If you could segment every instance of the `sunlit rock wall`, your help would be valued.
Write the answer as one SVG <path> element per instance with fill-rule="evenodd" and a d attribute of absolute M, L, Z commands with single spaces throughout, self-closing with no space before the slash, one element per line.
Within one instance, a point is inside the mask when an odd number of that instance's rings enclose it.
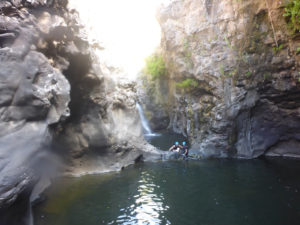
<path fill-rule="evenodd" d="M 175 131 L 180 132 L 188 136 L 194 152 L 205 156 L 250 158 L 257 157 L 263 154 L 279 156 L 300 156 L 300 116 L 299 112 L 300 102 L 299 63 L 300 57 L 296 50 L 300 45 L 300 39 L 299 34 L 293 34 L 289 29 L 283 16 L 285 1 L 237 0 L 189 0 L 181 1 L 177 0 L 159 10 L 158 17 L 163 35 L 161 48 L 166 61 L 169 73 L 169 82 L 173 84 L 174 90 L 170 90 L 168 104 L 171 104 L 170 128 Z M 177 83 L 188 78 L 195 79 L 198 83 L 197 87 L 183 90 L 175 87 Z"/>
<path fill-rule="evenodd" d="M 67 7 L 67 1 L 39 0 L 12 0 L 10 1 L 0 1 L 0 155 L 0 224 L 30 224 L 30 206 L 49 183 L 48 179 L 59 171 L 78 175 L 79 174 L 119 170 L 125 166 L 141 160 L 149 160 L 161 158 L 161 154 L 145 142 L 142 136 L 140 123 L 135 105 L 136 99 L 135 83 L 118 79 L 114 75 L 120 73 L 113 68 L 106 68 L 95 54 L 95 49 L 101 49 L 100 44 L 88 42 L 85 30 L 79 19 L 78 12 Z"/>

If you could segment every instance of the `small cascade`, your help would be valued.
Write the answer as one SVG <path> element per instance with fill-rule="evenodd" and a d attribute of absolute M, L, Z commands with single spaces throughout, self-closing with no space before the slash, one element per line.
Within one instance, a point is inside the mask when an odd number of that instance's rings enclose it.
<path fill-rule="evenodd" d="M 136 103 L 136 106 L 138 110 L 142 125 L 144 132 L 145 135 L 148 136 L 155 136 L 156 134 L 152 132 L 152 131 L 149 125 L 148 121 L 145 116 L 144 113 L 144 112 L 140 104 L 138 103 Z"/>

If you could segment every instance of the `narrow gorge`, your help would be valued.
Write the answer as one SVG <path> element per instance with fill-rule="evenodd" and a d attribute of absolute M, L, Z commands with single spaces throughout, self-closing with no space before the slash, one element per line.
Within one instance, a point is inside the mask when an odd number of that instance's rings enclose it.
<path fill-rule="evenodd" d="M 117 66 L 108 64 L 101 53 L 107 49 L 97 40 L 90 37 L 88 20 L 81 19 L 80 8 L 73 7 L 72 0 L 4 0 L 0 2 L 0 210 L 0 225 L 43 225 L 47 223 L 33 217 L 32 207 L 47 201 L 43 193 L 55 185 L 57 177 L 72 177 L 126 170 L 122 183 L 131 180 L 142 197 L 147 197 L 145 208 L 154 206 L 149 203 L 157 201 L 148 191 L 165 185 L 167 178 L 176 183 L 176 176 L 168 170 L 176 171 L 178 166 L 182 172 L 177 175 L 189 185 L 197 188 L 203 184 L 198 183 L 192 184 L 182 174 L 188 170 L 192 180 L 203 179 L 212 188 L 210 181 L 200 171 L 215 171 L 218 178 L 213 178 L 216 183 L 231 177 L 226 173 L 223 178 L 219 169 L 222 165 L 238 178 L 233 181 L 243 186 L 243 171 L 252 178 L 257 176 L 257 171 L 261 170 L 265 179 L 259 177 L 259 190 L 263 189 L 263 183 L 281 193 L 281 186 L 276 186 L 267 165 L 272 165 L 276 170 L 282 166 L 286 174 L 299 171 L 299 163 L 296 159 L 291 163 L 294 167 L 290 170 L 288 158 L 300 158 L 300 72 L 300 0 L 179 0 L 161 1 L 156 15 L 161 31 L 161 43 L 146 60 L 145 65 L 138 74 L 127 73 Z M 118 221 L 109 218 L 86 224 L 136 224 L 200 224 L 196 219 L 189 222 L 181 218 L 167 220 L 169 207 L 157 204 L 162 217 L 151 211 L 152 220 L 141 223 L 145 215 Z M 176 141 L 188 142 L 191 169 L 176 163 L 188 160 L 168 150 Z M 107 180 L 118 184 L 118 179 L 102 177 L 103 189 L 108 192 L 113 189 Z M 97 193 L 95 181 L 87 179 L 83 187 Z M 285 215 L 291 214 L 291 225 L 299 218 L 298 208 L 292 213 L 284 208 Z M 284 183 L 297 194 L 299 183 L 296 178 L 294 183 Z M 77 180 L 66 184 L 76 186 L 75 192 L 80 196 L 84 191 L 76 185 Z M 231 220 L 231 224 L 260 224 L 250 218 L 249 223 Z M 97 6 L 90 0 L 81 4 L 90 9 Z M 117 196 L 130 204 L 138 204 L 130 202 L 134 197 L 121 196 Z M 134 179 L 138 170 L 143 171 L 139 182 Z M 167 160 L 166 166 L 148 163 Z M 220 224 L 221 219 L 217 222 L 208 219 L 205 224 Z M 222 197 L 213 197 L 214 208 Z M 253 162 L 254 173 L 249 171 L 248 163 Z M 287 198 L 293 198 L 299 203 L 298 196 L 283 195 Z M 65 220 L 58 225 L 76 224 Z M 115 30 L 123 28 L 110 25 L 108 29 Z M 100 210 L 109 214 L 108 205 Z M 125 4 L 134 9 L 135 5 L 129 1 Z M 139 169 L 126 168 L 135 163 Z M 128 191 L 120 184 L 120 193 Z M 217 158 L 231 161 L 208 161 Z M 193 170 L 204 176 L 198 179 Z M 130 60 L 124 58 L 125 65 L 129 66 Z M 123 18 L 116 15 L 115 20 L 120 22 Z M 264 158 L 267 164 L 261 163 L 258 158 Z M 162 193 L 155 198 L 164 200 Z M 244 159 L 241 166 L 236 159 Z M 234 164 L 242 170 L 233 169 Z M 163 182 L 155 187 L 154 182 Z M 137 186 L 140 181 L 145 186 Z M 280 219 L 275 224 L 283 224 Z M 36 214 L 40 215 L 39 207 Z M 135 210 L 137 216 L 140 210 Z M 93 201 L 92 197 L 86 201 Z"/>

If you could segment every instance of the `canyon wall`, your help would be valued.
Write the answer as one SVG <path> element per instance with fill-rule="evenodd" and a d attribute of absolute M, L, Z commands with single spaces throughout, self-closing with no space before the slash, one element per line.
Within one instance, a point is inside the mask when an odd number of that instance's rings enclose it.
<path fill-rule="evenodd" d="M 300 56 L 299 52 L 300 42 L 299 32 L 293 32 L 287 24 L 287 17 L 282 16 L 285 12 L 284 7 L 290 1 L 234 0 L 179 0 L 161 8 L 157 16 L 161 26 L 163 38 L 161 43 L 162 53 L 165 60 L 168 73 L 163 79 L 168 83 L 168 89 L 159 89 L 157 96 L 167 93 L 167 100 L 163 102 L 165 114 L 169 114 L 169 129 L 182 133 L 188 137 L 192 145 L 192 152 L 209 157 L 226 157 L 253 158 L 263 155 L 300 157 L 300 151 L 300 105 L 299 98 L 300 94 L 299 69 Z"/>
<path fill-rule="evenodd" d="M 192 153 L 209 157 L 225 157 L 254 158 L 262 155 L 299 157 L 300 153 L 300 102 L 299 61 L 300 35 L 291 31 L 283 14 L 285 1 L 237 0 L 177 0 L 160 9 L 158 17 L 162 30 L 161 54 L 165 60 L 168 74 L 154 81 L 143 81 L 137 86 L 142 88 L 137 94 L 136 83 L 122 79 L 122 71 L 103 65 L 95 52 L 102 49 L 98 42 L 89 42 L 76 10 L 67 8 L 67 1 L 51 0 L 9 0 L 0 2 L 0 155 L 0 216 L 2 224 L 30 224 L 29 207 L 49 183 L 51 177 L 58 171 L 73 175 L 122 169 L 126 165 L 142 160 L 160 159 L 166 156 L 144 141 L 136 107 L 138 96 L 147 109 L 146 114 L 155 130 L 169 129 L 187 136 L 192 146 Z M 24 221 L 19 220 L 24 213 Z"/>
<path fill-rule="evenodd" d="M 121 169 L 125 166 L 143 160 L 161 159 L 162 154 L 144 141 L 136 106 L 136 94 L 135 83 L 117 78 L 121 73 L 118 69 L 104 66 L 95 52 L 102 49 L 97 42 L 89 42 L 84 27 L 81 23 L 77 12 L 67 6 L 68 1 L 52 0 L 12 0 L 0 2 L 0 131 L 0 224 L 31 224 L 30 209 L 31 203 L 37 200 L 41 192 L 49 185 L 51 178 L 59 173 L 78 175 L 88 173 L 102 172 Z"/>

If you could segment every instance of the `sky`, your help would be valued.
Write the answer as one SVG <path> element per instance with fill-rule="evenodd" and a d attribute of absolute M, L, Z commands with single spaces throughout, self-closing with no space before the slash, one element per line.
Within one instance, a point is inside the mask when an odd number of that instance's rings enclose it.
<path fill-rule="evenodd" d="M 76 8 L 79 12 L 80 16 L 87 29 L 89 39 L 97 39 L 106 50 L 99 52 L 100 59 L 110 65 L 120 67 L 127 72 L 127 76 L 130 78 L 134 78 L 144 65 L 144 59 L 153 53 L 155 48 L 159 46 L 161 36 L 160 27 L 155 17 L 157 9 L 162 3 L 165 4 L 171 0 L 70 0 L 70 8 Z"/>

